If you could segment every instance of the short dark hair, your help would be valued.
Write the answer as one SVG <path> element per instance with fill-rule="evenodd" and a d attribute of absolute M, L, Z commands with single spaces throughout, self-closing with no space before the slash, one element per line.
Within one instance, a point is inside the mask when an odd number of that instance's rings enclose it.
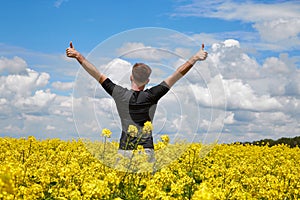
<path fill-rule="evenodd" d="M 144 84 L 149 78 L 152 71 L 150 67 L 147 65 L 143 63 L 135 63 L 133 66 L 132 70 L 132 74 L 134 81 L 138 84 Z"/>

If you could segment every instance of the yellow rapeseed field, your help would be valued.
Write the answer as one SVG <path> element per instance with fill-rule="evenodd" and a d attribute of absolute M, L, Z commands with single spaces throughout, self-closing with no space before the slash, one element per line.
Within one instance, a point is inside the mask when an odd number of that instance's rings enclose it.
<path fill-rule="evenodd" d="M 18 139 L 14 138 L 0 138 L 0 199 L 23 199 L 27 200 L 40 199 L 54 200 L 59 199 L 70 199 L 74 200 L 93 199 L 196 199 L 300 199 L 300 148 L 290 148 L 284 144 L 271 147 L 265 146 L 261 147 L 257 146 L 236 144 L 217 144 L 204 156 L 203 151 L 204 146 L 199 143 L 188 144 L 187 148 L 181 156 L 169 164 L 154 171 L 146 171 L 135 174 L 131 171 L 121 170 L 107 166 L 86 149 L 87 145 L 82 140 L 64 141 L 59 139 L 37 140 L 32 137 Z M 170 154 L 176 154 L 176 149 L 180 149 L 181 144 L 169 144 L 168 136 L 163 136 L 161 141 L 155 144 L 156 152 L 170 145 Z M 100 148 L 112 146 L 117 148 L 117 144 L 105 140 L 105 143 L 100 142 Z M 103 135 L 109 136 L 110 134 L 107 130 Z M 144 151 L 140 147 L 135 151 Z"/>

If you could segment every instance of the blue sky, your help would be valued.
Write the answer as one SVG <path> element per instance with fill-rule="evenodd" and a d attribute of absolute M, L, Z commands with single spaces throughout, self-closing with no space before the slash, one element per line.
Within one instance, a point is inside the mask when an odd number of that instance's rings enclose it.
<path fill-rule="evenodd" d="M 198 70 L 192 71 L 188 80 L 189 88 L 196 92 L 190 105 L 196 106 L 200 114 L 195 122 L 189 119 L 195 116 L 181 111 L 192 109 L 183 103 L 190 100 L 178 100 L 183 109 L 173 116 L 166 114 L 172 110 L 172 94 L 166 97 L 157 113 L 165 121 L 155 120 L 160 130 L 173 132 L 181 123 L 183 131 L 201 134 L 206 133 L 214 139 L 218 138 L 222 142 L 258 140 L 264 138 L 292 137 L 300 134 L 300 98 L 300 74 L 299 70 L 300 30 L 300 3 L 296 1 L 246 1 L 222 0 L 210 1 L 182 0 L 124 1 L 120 0 L 88 1 L 71 0 L 27 1 L 1 1 L 0 62 L 0 136 L 24 137 L 34 135 L 39 138 L 55 137 L 66 138 L 78 138 L 78 131 L 89 135 L 98 135 L 103 125 L 114 130 L 117 139 L 119 132 L 116 123 L 109 123 L 113 114 L 103 117 L 108 107 L 112 110 L 110 97 L 99 95 L 99 99 L 90 98 L 89 101 L 99 103 L 95 120 L 93 114 L 87 114 L 95 121 L 89 124 L 85 121 L 74 123 L 72 105 L 75 101 L 80 111 L 83 106 L 83 97 L 72 101 L 73 87 L 80 82 L 75 78 L 83 74 L 78 63 L 65 57 L 64 53 L 69 41 L 73 41 L 75 48 L 91 58 L 99 69 L 105 69 L 105 60 L 103 54 L 103 61 L 97 60 L 106 49 L 100 49 L 113 43 L 119 45 L 113 50 L 108 48 L 106 52 L 116 52 L 123 53 L 130 50 L 161 47 L 163 41 L 167 50 L 189 57 L 195 50 L 195 45 L 182 44 L 186 36 L 178 40 L 174 39 L 155 41 L 147 33 L 165 33 L 171 37 L 176 32 L 183 34 L 199 44 L 205 43 L 209 58 L 206 63 L 201 63 Z M 116 65 L 125 70 L 130 68 L 130 64 L 136 59 L 167 65 L 171 62 L 164 63 L 149 56 L 149 52 L 140 52 L 135 55 L 124 56 L 110 62 L 111 66 Z M 147 39 L 140 36 L 132 39 L 126 43 L 126 39 L 130 37 L 141 29 Z M 96 89 L 99 93 L 104 92 L 93 82 L 86 82 L 86 87 L 91 87 L 91 91 Z M 171 91 L 175 96 L 182 92 L 181 83 Z M 166 54 L 176 66 L 184 61 Z M 209 73 L 213 68 L 219 71 L 218 77 Z M 160 59 L 161 52 L 153 51 L 153 55 Z M 126 38 L 123 43 L 115 42 L 122 37 Z M 222 85 L 223 91 L 219 90 L 218 80 Z M 152 84 L 160 80 L 154 76 Z M 117 70 L 113 70 L 108 73 L 118 74 Z M 213 101 L 205 99 L 206 93 Z M 211 107 L 216 113 L 212 118 Z M 196 75 L 201 74 L 202 83 Z M 216 97 L 224 95 L 224 99 Z M 189 127 L 197 127 L 190 131 Z M 227 105 L 225 110 L 222 105 Z"/>
<path fill-rule="evenodd" d="M 176 8 L 182 4 L 180 1 L 139 1 L 135 0 L 131 1 L 123 1 L 119 0 L 115 1 L 91 1 L 85 2 L 77 0 L 69 1 L 45 1 L 41 2 L 33 1 L 6 1 L 2 3 L 3 11 L 1 14 L 2 23 L 4 26 L 1 32 L 2 41 L 10 45 L 19 46 L 33 50 L 53 53 L 57 53 L 64 49 L 66 41 L 72 39 L 84 50 L 88 51 L 93 48 L 100 42 L 117 33 L 135 28 L 146 27 L 161 27 L 168 28 L 188 33 L 197 33 L 201 32 L 212 33 L 231 31 L 252 30 L 251 24 L 244 24 L 236 20 L 230 21 L 226 21 L 218 19 L 205 18 L 201 20 L 196 17 L 183 17 L 174 15 Z"/>

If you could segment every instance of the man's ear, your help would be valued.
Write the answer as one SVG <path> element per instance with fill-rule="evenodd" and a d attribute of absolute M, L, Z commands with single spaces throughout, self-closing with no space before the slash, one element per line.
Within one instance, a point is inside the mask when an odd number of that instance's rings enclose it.
<path fill-rule="evenodd" d="M 150 79 L 148 78 L 146 83 L 145 84 L 145 85 L 149 83 L 150 81 Z"/>
<path fill-rule="evenodd" d="M 133 79 L 133 76 L 131 74 L 130 76 L 130 80 L 132 83 Z"/>

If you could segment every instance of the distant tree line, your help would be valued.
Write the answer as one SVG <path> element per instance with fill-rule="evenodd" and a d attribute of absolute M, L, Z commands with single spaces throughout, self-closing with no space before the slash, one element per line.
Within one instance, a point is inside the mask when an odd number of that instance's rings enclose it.
<path fill-rule="evenodd" d="M 283 137 L 277 140 L 267 139 L 263 139 L 258 141 L 248 142 L 239 142 L 242 144 L 249 144 L 261 146 L 266 146 L 266 145 L 270 147 L 276 145 L 283 144 L 287 145 L 292 148 L 296 147 L 300 147 L 300 136 L 297 136 L 293 138 L 289 138 Z"/>

